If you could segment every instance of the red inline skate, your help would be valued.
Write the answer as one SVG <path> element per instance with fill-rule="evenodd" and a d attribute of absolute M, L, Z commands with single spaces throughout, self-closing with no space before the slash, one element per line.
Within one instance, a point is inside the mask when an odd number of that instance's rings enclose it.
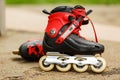
<path fill-rule="evenodd" d="M 56 68 L 60 71 L 64 72 L 69 71 L 72 66 L 74 70 L 78 72 L 83 72 L 87 70 L 88 68 L 88 66 L 90 66 L 93 72 L 99 73 L 103 71 L 104 71 L 105 67 L 106 67 L 106 63 L 104 59 L 100 56 L 104 51 L 104 47 L 102 44 L 98 43 L 97 35 L 96 34 L 95 29 L 92 22 L 88 17 L 87 15 L 88 15 L 93 11 L 91 10 L 90 10 L 86 12 L 84 7 L 79 5 L 78 5 L 74 7 L 64 6 L 59 6 L 55 8 L 50 12 L 43 10 L 44 13 L 49 14 L 48 20 L 48 24 L 46 28 L 43 41 L 43 45 L 42 45 L 44 50 L 47 54 L 44 56 L 40 58 L 39 63 L 41 69 L 45 71 L 49 71 L 52 70 L 56 65 Z M 97 41 L 91 41 L 86 39 L 80 35 L 81 26 L 89 23 L 90 22 L 92 24 L 95 36 L 95 40 Z M 100 55 L 99 57 L 95 57 L 96 53 Z M 86 18 L 89 20 L 84 20 Z"/>

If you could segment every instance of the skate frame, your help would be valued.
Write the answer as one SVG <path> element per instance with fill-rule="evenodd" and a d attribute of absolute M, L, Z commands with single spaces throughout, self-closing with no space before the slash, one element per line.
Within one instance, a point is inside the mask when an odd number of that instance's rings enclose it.
<path fill-rule="evenodd" d="M 88 55 L 74 56 L 70 56 L 64 55 L 66 56 L 53 55 L 54 56 L 50 55 L 51 56 L 48 55 L 45 60 L 45 63 L 46 65 L 53 64 L 65 65 L 70 64 L 77 64 L 78 66 L 91 65 L 99 66 L 100 64 L 100 63 L 96 58 L 96 57 L 92 55 Z M 62 60 L 58 59 L 61 58 L 60 57 L 64 59 Z M 54 53 L 55 53 L 55 52 L 54 51 Z"/>

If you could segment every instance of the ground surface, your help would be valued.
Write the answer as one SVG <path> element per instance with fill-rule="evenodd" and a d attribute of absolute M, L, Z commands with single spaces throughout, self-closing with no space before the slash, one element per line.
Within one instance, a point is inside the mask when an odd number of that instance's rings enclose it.
<path fill-rule="evenodd" d="M 42 9 L 44 8 L 43 6 L 41 7 L 18 7 L 20 8 L 14 7 L 8 7 L 6 12 L 7 24 L 6 22 L 7 28 L 7 32 L 6 36 L 2 37 L 0 37 L 0 79 L 3 80 L 97 80 L 120 80 L 120 65 L 119 61 L 120 51 L 120 46 L 119 27 L 120 25 L 119 20 L 120 22 L 119 15 L 120 11 L 119 13 L 120 6 L 115 6 L 117 7 L 111 6 L 106 6 L 108 7 L 102 6 L 98 6 L 98 8 L 94 6 L 91 7 L 98 13 L 93 15 L 100 15 L 97 17 L 91 16 L 97 25 L 100 26 L 101 22 L 105 23 L 101 25 L 105 25 L 104 26 L 108 24 L 111 26 L 106 26 L 109 28 L 100 27 L 102 28 L 97 27 L 98 31 L 98 33 L 109 33 L 107 38 L 104 38 L 107 36 L 99 36 L 104 40 L 100 40 L 100 43 L 104 44 L 106 49 L 103 55 L 107 62 L 107 66 L 106 70 L 102 73 L 100 74 L 96 74 L 90 71 L 88 71 L 84 73 L 78 73 L 72 70 L 68 72 L 65 73 L 59 72 L 56 70 L 54 70 L 50 72 L 45 72 L 40 69 L 38 65 L 38 62 L 28 62 L 23 59 L 19 56 L 15 55 L 12 54 L 12 50 L 13 50 L 20 47 L 21 44 L 29 39 L 36 38 L 42 38 L 43 36 L 43 31 L 42 31 L 44 27 L 43 27 L 39 29 L 39 21 L 37 22 L 34 20 L 36 19 L 40 20 L 37 18 L 39 14 L 36 12 L 40 11 L 37 9 Z M 42 22 L 43 23 L 41 26 L 45 25 L 45 22 L 43 22 L 47 20 L 43 18 Z M 104 16 L 104 20 L 102 17 L 103 14 L 106 14 L 106 16 Z M 26 17 L 24 16 L 25 17 L 19 18 L 23 15 L 26 15 Z M 20 12 L 25 14 L 21 14 L 17 15 Z M 103 31 L 99 29 L 104 28 L 104 31 Z M 13 13 L 7 13 L 11 11 L 13 11 Z M 116 37 L 114 37 L 112 34 L 114 33 Z M 107 13 L 112 13 L 116 15 L 109 14 Z M 25 19 L 29 17 L 29 18 L 32 17 L 31 19 Z M 42 19 L 42 17 L 43 15 L 38 18 L 40 18 Z M 32 26 L 33 25 L 36 27 L 32 28 Z M 24 27 L 26 26 L 30 26 L 30 28 L 28 27 Z M 33 31 L 31 32 L 25 32 L 27 31 Z M 113 41 L 112 38 L 116 38 Z M 15 12 L 14 13 L 15 10 L 14 9 L 18 10 Z M 102 19 L 97 20 L 99 19 L 97 18 L 102 18 Z M 14 15 L 12 18 L 12 14 L 14 14 Z M 30 15 L 31 16 L 27 16 L 27 14 L 29 15 Z M 115 21 L 116 19 L 117 16 L 117 21 Z M 49 9 L 49 7 L 45 7 L 47 8 Z M 28 13 L 27 11 L 29 11 L 29 14 Z M 23 23 L 21 22 L 22 20 L 23 22 Z M 115 20 L 113 21 L 110 20 Z M 20 31 L 17 30 L 22 30 Z M 42 30 L 40 31 L 37 30 Z"/>
<path fill-rule="evenodd" d="M 42 37 L 41 33 L 34 33 L 24 32 L 8 31 L 7 36 L 0 38 L 0 79 L 5 80 L 96 80 L 97 77 L 97 80 L 120 80 L 120 65 L 119 61 L 120 51 L 120 43 L 116 42 L 108 41 L 99 41 L 105 45 L 106 49 L 103 55 L 107 62 L 107 66 L 106 71 L 100 74 L 96 74 L 90 71 L 88 71 L 84 73 L 78 73 L 72 70 L 68 72 L 64 73 L 54 70 L 50 72 L 45 72 L 40 69 L 38 65 L 38 62 L 28 62 L 23 59 L 19 56 L 15 55 L 12 54 L 12 50 L 13 50 L 19 47 L 20 44 L 28 40 L 29 39 L 35 38 Z"/>

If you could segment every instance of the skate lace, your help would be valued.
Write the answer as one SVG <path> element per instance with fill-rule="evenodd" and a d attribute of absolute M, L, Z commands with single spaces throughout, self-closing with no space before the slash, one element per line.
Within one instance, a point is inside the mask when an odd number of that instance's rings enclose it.
<path fill-rule="evenodd" d="M 86 15 L 86 19 L 87 17 L 90 22 L 93 29 L 94 34 L 95 38 L 95 41 L 98 42 L 98 39 L 96 31 L 93 23 L 91 19 L 87 16 Z"/>
<path fill-rule="evenodd" d="M 76 9 L 72 11 L 77 18 L 81 17 L 79 16 L 83 16 L 83 17 L 88 19 L 90 22 L 93 29 L 94 34 L 95 38 L 95 41 L 98 42 L 98 40 L 96 32 L 94 25 L 92 21 L 86 14 L 84 9 Z M 85 37 L 81 36 L 80 32 L 78 32 L 82 29 L 80 28 L 82 24 L 82 20 L 79 24 L 79 27 L 74 30 L 73 33 L 78 35 L 80 37 L 84 39 L 87 39 Z"/>

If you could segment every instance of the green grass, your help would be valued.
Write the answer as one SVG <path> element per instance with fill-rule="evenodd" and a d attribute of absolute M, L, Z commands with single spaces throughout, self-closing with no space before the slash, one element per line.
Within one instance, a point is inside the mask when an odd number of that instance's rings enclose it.
<path fill-rule="evenodd" d="M 82 4 L 120 4 L 120 0 L 6 0 L 6 3 L 9 4 L 49 4 L 62 3 L 70 3 L 77 4 L 81 3 Z"/>

